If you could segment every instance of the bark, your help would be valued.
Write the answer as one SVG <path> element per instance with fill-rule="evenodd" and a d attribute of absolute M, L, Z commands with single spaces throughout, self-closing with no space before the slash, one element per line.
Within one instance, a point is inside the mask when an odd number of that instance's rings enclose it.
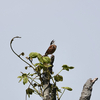
<path fill-rule="evenodd" d="M 51 100 L 56 100 L 56 88 L 54 84 L 51 92 Z"/>
<path fill-rule="evenodd" d="M 43 77 L 43 89 L 44 87 L 43 96 L 44 97 L 43 100 L 56 100 L 56 89 L 55 84 L 51 84 L 50 84 L 50 77 L 51 77 L 48 73 L 48 72 L 44 72 Z M 54 55 L 51 56 L 51 61 L 50 65 L 52 65 L 52 66 L 48 68 L 48 69 L 51 74 L 52 74 L 53 63 L 54 61 Z M 51 85 L 52 85 L 52 89 L 51 86 Z"/>
<path fill-rule="evenodd" d="M 43 100 L 50 100 L 50 81 L 49 79 L 48 81 L 49 77 L 48 78 L 46 73 L 44 73 L 44 77 L 45 75 L 43 82 L 43 89 L 44 87 L 43 96 L 44 96 Z"/>
<path fill-rule="evenodd" d="M 90 100 L 92 92 L 92 87 L 96 80 L 98 80 L 98 78 L 93 79 L 93 81 L 90 77 L 90 80 L 89 78 L 85 84 L 84 84 L 83 88 L 80 99 L 78 100 Z"/>

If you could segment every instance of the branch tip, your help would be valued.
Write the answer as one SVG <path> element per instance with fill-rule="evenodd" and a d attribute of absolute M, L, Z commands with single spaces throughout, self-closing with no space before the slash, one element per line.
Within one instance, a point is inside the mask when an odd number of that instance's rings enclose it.
<path fill-rule="evenodd" d="M 22 38 L 18 36 L 14 37 L 11 39 L 10 45 L 11 43 L 12 45 L 12 41 L 16 38 Z"/>
<path fill-rule="evenodd" d="M 94 78 L 92 81 L 92 83 L 93 83 L 98 80 L 98 78 Z"/>

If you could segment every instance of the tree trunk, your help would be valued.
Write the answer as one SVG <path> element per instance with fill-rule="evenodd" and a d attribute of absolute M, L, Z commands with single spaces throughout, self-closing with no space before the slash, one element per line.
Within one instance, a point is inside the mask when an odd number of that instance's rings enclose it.
<path fill-rule="evenodd" d="M 85 84 L 84 84 L 83 88 L 80 99 L 78 100 L 90 100 L 90 99 L 92 92 L 92 87 L 96 80 L 98 80 L 98 78 L 93 79 L 93 81 L 90 77 L 90 80 L 89 78 Z"/>
<path fill-rule="evenodd" d="M 44 87 L 43 96 L 44 97 L 43 100 L 56 100 L 56 88 L 55 83 L 53 84 L 50 84 L 50 77 L 51 77 L 48 73 L 48 72 L 44 72 L 43 77 L 43 89 Z M 51 62 L 50 63 L 51 67 L 48 68 L 48 69 L 51 74 L 52 74 L 53 63 L 54 61 L 55 56 L 53 54 L 51 57 Z M 50 86 L 52 85 L 52 87 Z"/>

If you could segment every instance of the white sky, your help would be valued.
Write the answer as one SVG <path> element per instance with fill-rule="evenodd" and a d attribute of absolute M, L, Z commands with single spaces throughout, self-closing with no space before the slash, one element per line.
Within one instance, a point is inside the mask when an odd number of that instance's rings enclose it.
<path fill-rule="evenodd" d="M 92 78 L 98 77 L 99 79 L 100 73 L 100 37 L 100 0 L 44 0 L 1 0 L 0 3 L 0 38 L 1 36 L 0 43 L 1 48 L 0 55 L 1 67 L 0 74 L 1 78 L 0 87 L 1 91 L 0 100 L 25 100 L 25 89 L 26 89 L 28 85 L 23 86 L 22 82 L 18 83 L 19 79 L 17 79 L 17 76 L 21 75 L 20 71 L 29 73 L 28 72 L 32 70 L 30 69 L 26 71 L 24 68 L 26 64 L 22 62 L 19 58 L 14 55 L 11 50 L 9 44 L 11 39 L 15 36 L 19 36 L 23 37 L 20 39 L 16 39 L 13 43 L 13 47 L 17 53 L 25 52 L 25 57 L 29 55 L 30 52 L 38 52 L 42 54 L 44 54 L 48 47 L 52 39 L 55 39 L 57 47 L 57 51 L 53 54 L 55 55 L 54 70 L 55 74 L 60 71 L 62 65 L 65 64 L 76 67 L 68 72 L 64 71 L 60 73 L 64 76 L 64 82 L 61 82 L 57 84 L 59 87 L 66 86 L 73 88 L 73 92 L 66 91 L 64 95 L 62 96 L 62 100 L 75 100 L 79 100 L 83 86 L 87 79 Z M 100 96 L 98 95 L 100 92 L 100 81 L 98 80 L 94 85 L 91 100 L 100 100 Z M 27 100 L 38 100 L 42 99 L 38 96 L 34 95 L 32 95 L 30 99 Z"/>

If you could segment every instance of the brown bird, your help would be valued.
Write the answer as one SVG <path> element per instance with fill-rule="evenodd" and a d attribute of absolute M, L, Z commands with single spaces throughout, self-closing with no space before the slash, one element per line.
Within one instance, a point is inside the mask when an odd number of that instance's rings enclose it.
<path fill-rule="evenodd" d="M 50 55 L 48 54 L 53 54 L 55 51 L 57 47 L 55 44 L 55 42 L 56 41 L 52 40 L 49 47 L 46 52 L 45 55 L 46 56 Z"/>

